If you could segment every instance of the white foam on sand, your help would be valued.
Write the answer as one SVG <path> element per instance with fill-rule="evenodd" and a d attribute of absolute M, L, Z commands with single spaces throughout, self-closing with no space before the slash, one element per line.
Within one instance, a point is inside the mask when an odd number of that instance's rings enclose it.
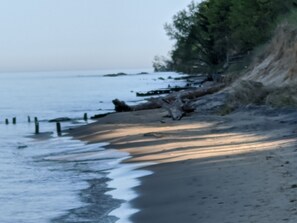
<path fill-rule="evenodd" d="M 135 213 L 139 212 L 139 210 L 131 206 L 130 202 L 138 196 L 134 188 L 140 185 L 141 183 L 139 178 L 153 174 L 153 171 L 143 170 L 139 169 L 146 166 L 154 165 L 154 163 L 140 163 L 138 164 L 119 164 L 116 169 L 109 170 L 107 177 L 111 179 L 108 183 L 108 188 L 111 188 L 112 190 L 105 193 L 111 195 L 115 199 L 124 200 L 120 207 L 114 210 L 109 213 L 110 216 L 114 216 L 118 218 L 117 223 L 132 223 L 129 218 Z"/>
<path fill-rule="evenodd" d="M 131 223 L 129 218 L 134 214 L 138 212 L 139 210 L 131 206 L 130 202 L 138 196 L 134 188 L 140 185 L 140 177 L 151 175 L 154 172 L 141 169 L 143 167 L 154 165 L 154 163 L 142 163 L 130 164 L 122 163 L 123 160 L 130 158 L 128 153 L 112 149 L 103 149 L 108 143 L 86 145 L 80 141 L 72 140 L 71 145 L 75 143 L 81 145 L 83 149 L 79 149 L 71 150 L 65 149 L 65 146 L 61 146 L 63 151 L 57 149 L 56 153 L 43 157 L 43 160 L 48 161 L 56 161 L 77 162 L 97 160 L 102 162 L 102 168 L 103 172 L 107 173 L 107 177 L 112 180 L 107 182 L 107 187 L 111 190 L 105 193 L 110 195 L 115 199 L 124 201 L 118 208 L 117 208 L 109 213 L 109 216 L 114 216 L 118 218 L 117 223 Z"/>

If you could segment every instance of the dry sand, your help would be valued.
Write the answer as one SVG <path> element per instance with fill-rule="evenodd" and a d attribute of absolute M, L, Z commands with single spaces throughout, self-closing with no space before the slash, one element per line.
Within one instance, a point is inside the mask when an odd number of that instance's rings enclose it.
<path fill-rule="evenodd" d="M 179 121 L 173 121 L 169 118 L 164 117 L 164 110 L 149 110 L 145 111 L 112 114 L 99 120 L 95 123 L 72 130 L 70 134 L 79 139 L 91 142 L 110 142 L 109 148 L 119 149 L 130 153 L 134 156 L 127 162 L 142 162 L 151 161 L 159 164 L 147 168 L 155 172 L 154 174 L 142 178 L 142 185 L 136 188 L 140 196 L 133 201 L 133 205 L 142 211 L 132 216 L 133 222 L 140 223 L 224 223 L 255 222 L 260 223 L 297 222 L 297 113 L 290 111 L 274 111 L 254 110 L 237 112 L 227 116 L 203 115 L 196 113 Z"/>

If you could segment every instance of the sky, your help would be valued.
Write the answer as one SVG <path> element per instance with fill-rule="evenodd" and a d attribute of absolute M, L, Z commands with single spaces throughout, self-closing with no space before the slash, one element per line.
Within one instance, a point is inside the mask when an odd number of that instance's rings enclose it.
<path fill-rule="evenodd" d="M 166 56 L 172 47 L 173 42 L 169 40 L 164 30 L 164 24 L 171 21 L 173 15 L 187 6 L 192 0 L 0 0 L 0 72 L 15 71 L 34 71 L 112 69 L 130 69 L 151 68 L 154 55 L 162 55 Z"/>

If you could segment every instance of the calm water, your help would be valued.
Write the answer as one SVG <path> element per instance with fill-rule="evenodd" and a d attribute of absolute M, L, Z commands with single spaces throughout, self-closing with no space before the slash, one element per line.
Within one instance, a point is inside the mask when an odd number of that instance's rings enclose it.
<path fill-rule="evenodd" d="M 128 201 L 137 196 L 133 191 L 133 187 L 139 184 L 137 178 L 150 173 L 143 171 L 137 170 L 138 166 L 120 164 L 121 161 L 130 155 L 113 150 L 104 150 L 104 144 L 85 145 L 85 143 L 65 137 L 57 137 L 54 132 L 55 124 L 46 122 L 50 119 L 60 117 L 68 117 L 79 120 L 75 122 L 62 123 L 64 129 L 71 126 L 85 124 L 81 119 L 85 111 L 90 115 L 108 112 L 114 109 L 110 101 L 116 97 L 134 104 L 142 98 L 136 98 L 135 92 L 154 89 L 176 84 L 173 79 L 168 79 L 169 76 L 174 77 L 179 76 L 174 73 L 163 73 L 143 75 L 136 75 L 137 71 L 127 76 L 111 77 L 103 77 L 102 74 L 114 72 L 92 71 L 82 72 L 23 73 L 0 74 L 0 147 L 1 151 L 0 160 L 0 222 L 8 223 L 77 222 L 128 222 L 129 215 L 137 211 L 129 206 Z M 40 121 L 40 129 L 41 133 L 48 132 L 49 139 L 43 140 L 35 140 L 30 137 L 34 131 L 34 124 L 27 123 L 27 116 L 38 117 Z M 8 118 L 11 122 L 12 117 L 17 117 L 17 125 L 4 125 L 4 119 Z M 166 79 L 160 81 L 159 76 Z"/>

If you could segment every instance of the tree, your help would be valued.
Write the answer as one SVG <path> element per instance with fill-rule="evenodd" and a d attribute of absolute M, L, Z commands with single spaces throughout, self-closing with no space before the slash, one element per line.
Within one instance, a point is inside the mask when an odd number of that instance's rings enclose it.
<path fill-rule="evenodd" d="M 163 56 L 155 56 L 154 59 L 153 63 L 153 67 L 155 72 L 162 72 L 171 70 L 171 66 L 170 61 Z"/>
<path fill-rule="evenodd" d="M 192 2 L 186 9 L 182 10 L 173 16 L 173 21 L 169 24 L 165 24 L 165 30 L 170 39 L 175 40 L 174 48 L 171 52 L 171 60 L 170 65 L 174 70 L 189 73 L 211 73 L 220 71 L 228 61 L 230 55 L 243 54 L 247 52 L 268 39 L 270 35 L 271 31 L 278 16 L 288 11 L 294 0 L 206 0 L 199 3 Z"/>

